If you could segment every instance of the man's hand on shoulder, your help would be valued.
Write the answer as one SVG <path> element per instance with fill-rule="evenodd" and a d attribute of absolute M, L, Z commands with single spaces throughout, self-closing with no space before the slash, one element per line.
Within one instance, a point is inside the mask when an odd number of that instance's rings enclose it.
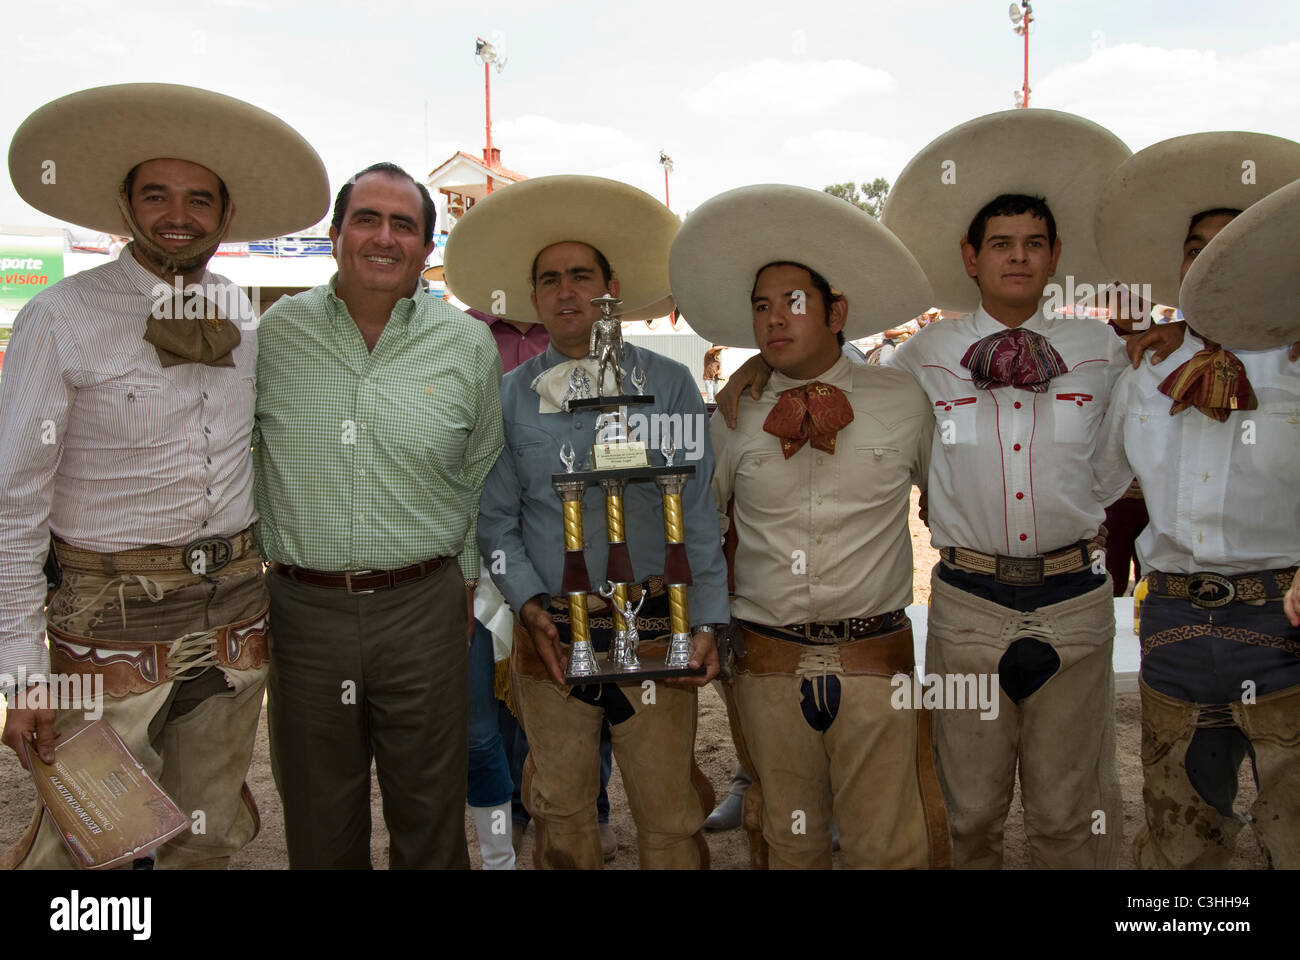
<path fill-rule="evenodd" d="M 716 403 L 729 430 L 737 427 L 739 406 L 744 389 L 749 388 L 751 398 L 756 401 L 760 398 L 763 389 L 770 378 L 772 371 L 759 353 L 747 360 L 731 377 L 726 386 L 716 395 Z"/>
<path fill-rule="evenodd" d="M 1291 587 L 1284 598 L 1284 610 L 1292 626 L 1300 628 L 1300 570 L 1298 570 Z"/>
<path fill-rule="evenodd" d="M 539 600 L 535 597 L 526 602 L 520 610 L 520 620 L 531 636 L 538 655 L 545 665 L 552 679 L 559 685 L 564 686 L 563 666 L 558 631 L 549 614 L 542 606 Z"/>
<path fill-rule="evenodd" d="M 35 740 L 38 755 L 46 764 L 53 764 L 55 760 L 54 748 L 56 737 L 54 729 L 55 710 L 36 707 L 23 709 L 16 709 L 11 706 L 7 711 L 3 734 L 3 742 L 16 753 L 24 768 L 29 768 L 22 747 L 22 742 Z M 26 691 L 25 702 L 38 704 L 50 702 L 50 691 L 46 684 L 30 684 Z"/>
<path fill-rule="evenodd" d="M 1157 365 L 1182 345 L 1186 332 L 1186 323 L 1181 321 L 1153 325 L 1145 332 L 1127 337 L 1125 346 L 1134 370 L 1140 367 L 1143 354 L 1148 350 L 1153 350 L 1152 366 Z"/>

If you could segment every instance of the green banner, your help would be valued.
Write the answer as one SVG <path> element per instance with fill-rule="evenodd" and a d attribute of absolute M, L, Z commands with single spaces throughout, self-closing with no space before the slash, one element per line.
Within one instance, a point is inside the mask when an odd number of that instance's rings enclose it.
<path fill-rule="evenodd" d="M 63 248 L 63 236 L 38 236 L 3 234 L 0 238 L 0 308 L 15 312 L 38 293 L 62 279 L 64 275 Z"/>

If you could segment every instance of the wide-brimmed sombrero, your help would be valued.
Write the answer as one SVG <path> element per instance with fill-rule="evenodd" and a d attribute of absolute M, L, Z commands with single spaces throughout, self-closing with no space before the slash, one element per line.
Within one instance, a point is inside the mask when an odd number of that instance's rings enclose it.
<path fill-rule="evenodd" d="M 800 263 L 822 275 L 849 303 L 844 335 L 848 339 L 861 338 L 907 321 L 932 303 L 931 289 L 921 268 L 902 242 L 866 212 L 839 198 L 805 187 L 775 184 L 742 187 L 718 195 L 694 210 L 683 225 L 672 247 L 670 265 L 671 288 L 684 317 L 698 335 L 714 344 L 752 348 L 754 341 L 750 297 L 760 268 L 782 260 Z"/>
<path fill-rule="evenodd" d="M 1300 270 L 1296 269 L 1300 248 L 1300 178 L 1257 202 L 1222 229 L 1195 258 L 1181 287 L 1181 308 L 1190 326 L 1198 333 L 1233 351 L 1270 349 L 1300 341 Z"/>
<path fill-rule="evenodd" d="M 133 83 L 87 89 L 52 101 L 28 116 L 13 137 L 8 156 L 10 177 L 19 195 L 31 206 L 55 218 L 105 233 L 122 234 L 125 226 L 116 201 L 121 183 L 134 167 L 147 160 L 169 158 L 197 163 L 221 177 L 236 208 L 225 241 L 240 242 L 288 234 L 317 223 L 329 209 L 329 182 L 323 163 L 305 139 L 280 118 L 238 99 L 195 87 L 156 83 Z"/>
<path fill-rule="evenodd" d="M 443 257 L 447 286 L 458 299 L 486 313 L 532 318 L 530 268 L 539 252 L 555 243 L 576 241 L 591 245 L 605 256 L 619 281 L 625 317 L 656 304 L 668 295 L 668 252 L 680 222 L 668 208 L 645 192 L 621 182 L 592 176 L 560 175 L 525 180 L 500 189 L 475 204 L 452 229 Z"/>
<path fill-rule="evenodd" d="M 1096 214 L 1097 244 L 1113 278 L 1127 284 L 1150 284 L 1152 297 L 1157 303 L 1178 304 L 1182 247 L 1193 215 L 1216 208 L 1243 210 L 1300 176 L 1300 143 L 1267 134 L 1219 131 L 1192 134 L 1161 141 L 1134 154 L 1114 171 L 1104 188 Z"/>
<path fill-rule="evenodd" d="M 979 304 L 979 289 L 963 267 L 960 243 L 975 215 L 989 202 L 1002 194 L 1021 194 L 1044 198 L 1054 217 L 1063 250 L 1054 276 L 1059 284 L 1072 275 L 1077 283 L 1098 284 L 1107 280 L 1094 240 L 1094 217 L 1097 200 L 1108 177 L 1132 151 L 1109 130 L 1080 116 L 1057 111 L 1032 108 L 1010 110 L 976 118 L 947 131 L 922 149 L 907 165 L 889 194 L 881 219 L 916 257 L 934 289 L 936 305 L 945 310 L 971 311 Z"/>

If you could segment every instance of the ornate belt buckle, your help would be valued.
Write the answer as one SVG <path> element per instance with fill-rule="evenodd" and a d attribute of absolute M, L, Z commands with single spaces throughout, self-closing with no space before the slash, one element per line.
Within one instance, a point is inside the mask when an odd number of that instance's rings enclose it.
<path fill-rule="evenodd" d="M 805 625 L 805 636 L 811 643 L 838 643 L 844 639 L 844 621 L 834 622 L 816 622 Z"/>
<path fill-rule="evenodd" d="M 1236 595 L 1235 585 L 1230 578 L 1212 573 L 1193 573 L 1187 577 L 1187 590 L 1189 599 L 1196 605 L 1205 608 L 1216 608 L 1225 606 L 1233 601 Z"/>
<path fill-rule="evenodd" d="M 995 578 L 997 582 L 1009 585 L 1022 586 L 1035 586 L 1042 585 L 1044 581 L 1044 559 L 1040 557 L 1016 557 L 997 555 L 996 559 Z"/>
<path fill-rule="evenodd" d="M 228 538 L 217 536 L 211 536 L 192 541 L 183 548 L 182 565 L 198 576 L 208 575 L 226 566 L 233 558 L 233 546 Z"/>

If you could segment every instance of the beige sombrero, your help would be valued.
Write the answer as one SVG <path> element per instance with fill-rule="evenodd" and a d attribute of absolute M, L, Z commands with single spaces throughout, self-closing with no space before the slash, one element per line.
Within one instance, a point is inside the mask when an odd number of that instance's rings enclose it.
<path fill-rule="evenodd" d="M 1215 208 L 1245 209 L 1300 176 L 1300 143 L 1267 134 L 1240 132 L 1205 132 L 1165 140 L 1139 151 L 1117 168 L 1105 186 L 1095 217 L 1098 246 L 1113 277 L 1127 284 L 1151 284 L 1151 298 L 1160 303 L 1177 304 L 1183 245 L 1192 215 Z"/>
<path fill-rule="evenodd" d="M 529 270 L 538 253 L 552 244 L 570 241 L 584 242 L 602 252 L 619 281 L 625 319 L 668 296 L 668 252 L 679 225 L 677 217 L 655 198 L 625 183 L 592 176 L 558 175 L 520 181 L 496 191 L 476 204 L 462 217 L 451 232 L 443 257 L 447 286 L 458 299 L 486 313 L 533 318 Z"/>
<path fill-rule="evenodd" d="M 235 98 L 193 87 L 158 83 L 132 83 L 87 89 L 50 102 L 29 115 L 14 135 L 8 155 L 10 177 L 19 195 L 31 206 L 55 218 L 106 233 L 123 234 L 123 219 L 116 203 L 120 184 L 133 167 L 150 159 L 174 158 L 203 165 L 222 179 L 236 207 L 225 241 L 240 242 L 287 234 L 317 223 L 329 209 L 328 175 L 317 153 L 294 129 L 274 115 Z"/>
<path fill-rule="evenodd" d="M 898 238 L 868 214 L 852 204 L 821 191 L 790 185 L 758 185 L 738 188 L 716 196 L 693 211 L 680 230 L 671 250 L 670 271 L 673 293 L 686 320 L 699 336 L 715 344 L 751 348 L 754 343 L 750 297 L 759 269 L 774 261 L 794 261 L 817 271 L 849 301 L 844 336 L 850 340 L 877 333 L 917 315 L 933 302 L 930 287 L 920 266 Z"/>
<path fill-rule="evenodd" d="M 1055 276 L 1059 284 L 1072 275 L 1077 283 L 1097 284 L 1108 281 L 1094 241 L 1094 216 L 1097 200 L 1108 177 L 1131 152 L 1112 132 L 1082 117 L 1057 111 L 1032 108 L 1010 110 L 980 117 L 957 126 L 932 141 L 909 162 L 889 194 L 881 219 L 916 257 L 934 288 L 936 305 L 945 310 L 971 312 L 979 303 L 979 290 L 962 265 L 960 242 L 974 217 L 984 205 L 1003 193 L 1044 197 L 1053 214 L 1063 249 Z"/>
<path fill-rule="evenodd" d="M 1300 233 L 1300 178 L 1257 202 L 1223 228 L 1195 258 L 1181 287 L 1181 306 L 1188 323 L 1198 333 L 1232 350 L 1264 350 L 1300 341 Z"/>

